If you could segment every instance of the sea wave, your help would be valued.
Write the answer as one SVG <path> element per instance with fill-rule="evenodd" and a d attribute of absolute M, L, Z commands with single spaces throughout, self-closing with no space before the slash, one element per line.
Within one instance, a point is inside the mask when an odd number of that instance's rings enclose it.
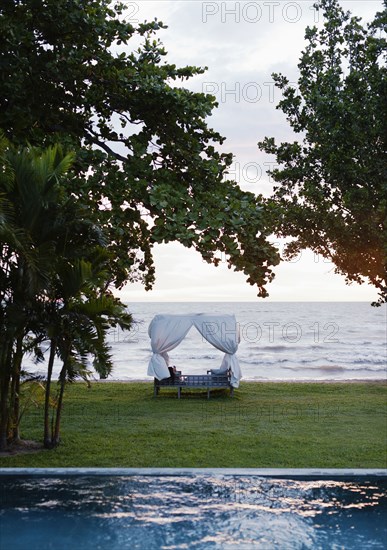
<path fill-rule="evenodd" d="M 290 351 L 301 350 L 305 348 L 302 346 L 297 346 L 293 344 L 288 344 L 290 345 L 273 345 L 255 346 L 251 346 L 250 349 L 255 351 L 262 352 L 266 351 L 277 352 L 285 352 Z"/>
<path fill-rule="evenodd" d="M 291 365 L 282 367 L 283 369 L 295 371 L 299 372 L 307 370 L 313 371 L 340 372 L 369 372 L 387 372 L 385 368 L 372 367 L 368 367 L 360 366 L 356 368 L 352 368 L 347 366 L 343 366 L 335 364 L 330 365 L 324 364 L 326 365 L 309 366 L 311 367 L 303 366 Z"/>
<path fill-rule="evenodd" d="M 365 358 L 360 358 L 356 359 L 353 359 L 353 363 L 356 364 L 362 364 L 379 365 L 384 366 L 382 367 L 387 368 L 386 361 L 386 359 L 380 358 L 381 359 L 376 358 L 368 359 L 370 358 L 363 359 Z"/>
<path fill-rule="evenodd" d="M 188 360 L 193 360 L 197 361 L 204 360 L 218 360 L 220 356 L 216 355 L 202 355 L 198 354 L 196 355 L 192 355 L 187 357 Z"/>
<path fill-rule="evenodd" d="M 316 367 L 312 367 L 309 369 L 305 368 L 307 367 L 292 366 L 288 366 L 284 367 L 284 369 L 298 372 L 306 370 L 310 370 L 328 372 L 345 372 L 349 370 L 345 367 L 344 367 L 337 365 L 321 365 Z"/>
<path fill-rule="evenodd" d="M 290 361 L 291 360 L 286 358 L 280 359 L 276 358 L 276 359 L 271 361 L 266 358 L 256 359 L 252 360 L 244 358 L 239 357 L 239 361 L 241 364 L 256 365 L 260 365 L 271 364 L 269 365 L 276 364 L 282 364 L 286 363 Z"/>

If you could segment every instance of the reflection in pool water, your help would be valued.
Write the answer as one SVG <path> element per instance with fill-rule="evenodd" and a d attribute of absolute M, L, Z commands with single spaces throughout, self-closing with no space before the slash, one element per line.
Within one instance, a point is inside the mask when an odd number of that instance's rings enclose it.
<path fill-rule="evenodd" d="M 83 550 L 145 549 L 220 549 L 224 550 L 279 549 L 297 550 L 316 549 L 387 549 L 387 531 L 385 525 L 387 513 L 387 480 L 383 478 L 375 480 L 333 481 L 324 480 L 312 481 L 222 475 L 216 476 L 197 475 L 181 477 L 145 476 L 97 477 L 90 476 L 47 478 L 25 477 L 5 477 L 1 478 L 0 548 L 18 550 L 72 549 Z"/>

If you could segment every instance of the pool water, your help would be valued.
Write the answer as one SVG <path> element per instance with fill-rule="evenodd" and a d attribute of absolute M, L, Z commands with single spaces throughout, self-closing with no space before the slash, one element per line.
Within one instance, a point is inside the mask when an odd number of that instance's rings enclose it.
<path fill-rule="evenodd" d="M 387 479 L 342 481 L 338 480 L 296 480 L 268 478 L 255 476 L 197 475 L 178 477 L 171 476 L 51 477 L 2 477 L 0 496 L 0 548 L 18 550 L 92 550 L 214 549 L 229 550 L 276 549 L 283 550 L 331 549 L 370 550 L 387 548 Z"/>

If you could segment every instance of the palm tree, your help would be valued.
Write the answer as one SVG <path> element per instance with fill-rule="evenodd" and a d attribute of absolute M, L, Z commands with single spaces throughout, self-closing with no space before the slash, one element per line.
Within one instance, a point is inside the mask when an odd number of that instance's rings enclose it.
<path fill-rule="evenodd" d="M 93 353 L 100 367 L 109 370 L 111 366 L 105 344 L 106 325 L 118 322 L 128 329 L 132 318 L 126 314 L 123 305 L 111 296 L 102 294 L 109 284 L 109 273 L 104 267 L 104 237 L 99 227 L 90 221 L 87 211 L 66 192 L 67 173 L 73 160 L 73 154 L 65 155 L 58 145 L 42 151 L 34 148 L 14 149 L 0 135 L 0 246 L 2 252 L 0 262 L 0 449 L 6 448 L 7 442 L 18 438 L 20 377 L 25 338 L 31 330 L 35 335 L 37 344 L 47 337 L 51 342 L 46 391 L 46 409 L 49 405 L 52 365 L 55 355 L 59 355 L 63 362 L 60 383 L 56 428 L 51 440 L 55 445 L 59 439 L 60 414 L 65 382 L 79 373 L 84 373 L 85 358 L 88 353 Z M 45 440 L 50 441 L 45 424 Z"/>
<path fill-rule="evenodd" d="M 38 299 L 46 290 L 52 271 L 56 235 L 55 222 L 51 232 L 47 232 L 47 224 L 55 218 L 54 211 L 60 206 L 58 181 L 64 176 L 71 165 L 74 155 L 63 155 L 59 147 L 52 147 L 42 153 L 35 149 L 15 149 L 0 135 L 0 244 L 1 248 L 0 271 L 0 329 L 1 333 L 0 360 L 1 408 L 0 415 L 0 448 L 6 447 L 8 439 L 18 439 L 19 396 L 20 376 L 23 353 L 23 341 L 29 330 L 31 315 L 36 308 Z"/>
<path fill-rule="evenodd" d="M 80 377 L 88 382 L 89 368 L 89 356 L 93 355 L 93 365 L 96 371 L 105 376 L 111 372 L 113 366 L 106 340 L 107 333 L 111 326 L 119 325 L 122 330 L 129 330 L 132 324 L 132 316 L 126 312 L 125 306 L 111 294 L 101 289 L 100 285 L 105 282 L 104 265 L 97 262 L 87 262 L 83 260 L 78 260 L 72 265 L 67 264 L 59 273 L 59 279 L 61 300 L 51 305 L 51 311 L 48 335 L 50 339 L 50 354 L 46 386 L 44 424 L 44 445 L 48 448 L 55 447 L 59 442 L 60 424 L 64 392 L 66 384 Z M 50 405 L 53 401 L 51 394 L 51 379 L 54 359 L 56 355 L 62 360 L 62 368 L 59 376 L 57 397 L 54 401 L 55 405 L 55 420 L 50 427 L 49 415 Z"/>

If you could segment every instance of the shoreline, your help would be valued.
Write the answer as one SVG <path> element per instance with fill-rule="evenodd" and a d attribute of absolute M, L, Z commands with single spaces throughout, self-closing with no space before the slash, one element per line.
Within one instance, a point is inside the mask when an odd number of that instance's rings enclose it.
<path fill-rule="evenodd" d="M 303 380 L 292 379 L 286 380 L 266 380 L 244 379 L 241 380 L 242 383 L 255 383 L 260 384 L 275 383 L 306 384 L 312 383 L 315 384 L 321 383 L 322 384 L 358 383 L 367 384 L 367 383 L 387 385 L 387 379 L 379 379 L 331 379 L 321 380 L 317 379 Z M 153 383 L 153 379 L 145 379 L 130 379 L 129 380 L 123 379 L 95 379 L 89 381 L 95 383 Z"/>

